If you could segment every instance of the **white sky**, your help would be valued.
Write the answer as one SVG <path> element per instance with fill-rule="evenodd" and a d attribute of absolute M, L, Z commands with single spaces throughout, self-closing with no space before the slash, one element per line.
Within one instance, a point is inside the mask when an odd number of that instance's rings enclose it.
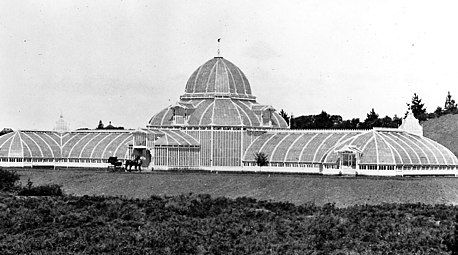
<path fill-rule="evenodd" d="M 194 70 L 217 54 L 217 38 L 222 37 L 222 56 L 237 65 L 247 76 L 259 103 L 272 105 L 296 116 L 314 114 L 324 110 L 331 114 L 339 114 L 345 119 L 360 117 L 363 121 L 372 107 L 382 116 L 404 115 L 406 104 L 416 92 L 422 99 L 430 113 L 443 104 L 448 90 L 458 100 L 457 1 L 322 1 L 209 1 L 112 1 L 31 1 L 1 0 L 0 5 L 0 128 L 7 127 L 23 129 L 52 129 L 61 112 L 73 128 L 86 127 L 95 128 L 99 121 L 129 128 L 144 127 L 152 115 L 174 102 L 183 94 L 187 80 Z"/>

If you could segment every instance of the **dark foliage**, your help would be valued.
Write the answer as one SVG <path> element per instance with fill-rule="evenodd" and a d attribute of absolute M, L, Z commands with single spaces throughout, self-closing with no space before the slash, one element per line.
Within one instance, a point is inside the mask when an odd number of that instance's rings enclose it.
<path fill-rule="evenodd" d="M 367 115 L 367 118 L 362 122 L 357 117 L 350 120 L 343 120 L 340 115 L 331 115 L 323 111 L 317 115 L 305 115 L 297 117 L 290 116 L 291 125 L 291 129 L 371 129 L 374 127 L 398 128 L 402 123 L 402 119 L 396 115 L 392 118 L 388 116 L 380 118 L 373 108 Z M 408 109 L 405 115 L 410 111 L 420 121 L 437 118 L 444 115 L 451 114 L 458 114 L 458 105 L 452 97 L 449 91 L 445 101 L 444 108 L 438 106 L 434 112 L 428 113 L 422 100 L 415 92 L 412 98 L 407 104 Z M 280 115 L 287 120 L 287 113 L 281 110 Z"/>
<path fill-rule="evenodd" d="M 191 194 L 172 197 L 160 197 L 154 196 L 149 199 L 127 199 L 108 197 L 71 196 L 55 197 L 26 197 L 0 196 L 0 204 L 7 210 L 0 210 L 0 250 L 2 254 L 194 254 L 450 254 L 455 246 L 455 232 L 457 208 L 453 206 L 416 204 L 402 204 L 362 205 L 338 209 L 333 203 L 318 207 L 313 204 L 295 205 L 285 202 L 257 201 L 251 198 L 212 198 L 208 195 L 196 195 Z"/>
<path fill-rule="evenodd" d="M 103 120 L 100 120 L 98 125 L 96 129 L 104 129 L 104 125 L 102 121 Z"/>
<path fill-rule="evenodd" d="M 0 191 L 12 191 L 15 187 L 16 183 L 20 180 L 20 176 L 16 172 L 12 171 L 5 170 L 1 168 L 0 169 Z"/>
<path fill-rule="evenodd" d="M 434 112 L 435 116 L 433 117 L 439 117 L 443 115 L 443 110 L 439 105 Z"/>
<path fill-rule="evenodd" d="M 395 114 L 394 118 L 387 116 L 380 118 L 373 108 L 367 115 L 367 117 L 362 123 L 358 118 L 354 118 L 350 120 L 343 120 L 342 116 L 336 115 L 331 115 L 323 111 L 320 114 L 316 115 L 301 116 L 296 118 L 292 118 L 292 123 L 291 128 L 294 129 L 371 129 L 374 127 L 379 127 L 396 128 L 402 123 L 402 119 L 398 118 Z"/>
<path fill-rule="evenodd" d="M 285 121 L 289 126 L 289 124 L 290 120 L 288 115 L 282 108 L 281 111 L 280 110 L 279 114 Z"/>
<path fill-rule="evenodd" d="M 410 103 L 407 103 L 408 109 L 408 111 L 411 111 L 415 118 L 416 118 L 421 121 L 423 121 L 427 119 L 428 115 L 425 107 L 423 102 L 422 104 L 422 101 L 416 93 L 415 92 Z"/>
<path fill-rule="evenodd" d="M 458 107 L 454 100 L 453 100 L 451 95 L 450 92 L 448 92 L 445 103 L 444 108 L 443 114 L 454 114 L 458 113 Z"/>
<path fill-rule="evenodd" d="M 0 136 L 4 135 L 5 134 L 13 132 L 14 131 L 10 128 L 3 128 L 0 132 Z"/>
<path fill-rule="evenodd" d="M 336 129 L 351 128 L 350 126 L 356 127 L 359 123 L 359 119 L 354 119 L 350 121 L 344 121 L 341 116 L 337 115 L 331 115 L 323 111 L 320 114 L 316 115 L 301 116 L 293 119 L 291 127 L 294 129 Z"/>
<path fill-rule="evenodd" d="M 29 178 L 27 185 L 23 188 L 19 188 L 18 195 L 23 196 L 62 196 L 63 194 L 62 188 L 60 185 L 54 184 L 37 186 L 33 186 L 33 183 L 32 183 Z"/>
<path fill-rule="evenodd" d="M 100 120 L 98 126 L 95 128 L 99 130 L 101 129 L 106 130 L 122 130 L 125 128 L 121 126 L 120 127 L 116 127 L 111 124 L 111 120 L 109 123 L 109 125 L 105 126 L 104 125 L 102 121 L 103 120 Z"/>
<path fill-rule="evenodd" d="M 438 118 L 441 116 L 451 114 L 458 114 L 458 106 L 455 102 L 450 93 L 449 91 L 445 99 L 444 108 L 438 106 L 434 112 L 428 113 L 426 109 L 417 94 L 414 94 L 414 97 L 412 98 L 412 102 L 407 104 L 408 106 L 408 111 L 412 111 L 415 117 L 421 121 L 426 121 L 424 120 Z"/>
<path fill-rule="evenodd" d="M 267 166 L 268 164 L 269 163 L 267 154 L 266 154 L 262 152 L 257 152 L 259 153 L 255 153 L 254 157 L 255 157 L 256 164 L 261 167 L 263 166 Z"/>

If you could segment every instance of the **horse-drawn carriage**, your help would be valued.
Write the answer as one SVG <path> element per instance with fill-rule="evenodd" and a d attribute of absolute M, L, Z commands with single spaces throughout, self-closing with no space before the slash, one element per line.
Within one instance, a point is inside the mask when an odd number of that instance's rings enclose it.
<path fill-rule="evenodd" d="M 141 173 L 142 160 L 145 158 L 143 157 L 137 156 L 132 160 L 126 160 L 125 165 L 125 170 L 131 172 L 132 170 L 132 166 L 134 167 L 134 171 L 140 171 Z"/>
<path fill-rule="evenodd" d="M 118 160 L 118 158 L 116 157 L 109 157 L 108 160 L 109 165 L 108 166 L 107 170 L 112 172 L 123 171 L 122 161 Z"/>
<path fill-rule="evenodd" d="M 142 161 L 144 160 L 144 157 L 137 156 L 132 160 L 125 160 L 124 166 L 123 167 L 123 162 L 117 159 L 119 158 L 115 157 L 109 157 L 108 160 L 109 165 L 108 166 L 108 171 L 110 172 L 127 171 L 131 172 L 132 171 L 139 171 L 141 172 Z M 134 167 L 134 170 L 132 170 L 132 167 Z"/>

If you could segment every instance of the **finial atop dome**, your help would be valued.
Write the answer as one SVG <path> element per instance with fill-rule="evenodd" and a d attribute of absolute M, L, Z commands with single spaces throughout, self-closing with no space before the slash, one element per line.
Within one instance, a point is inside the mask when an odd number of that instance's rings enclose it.
<path fill-rule="evenodd" d="M 217 39 L 218 45 L 217 56 L 220 57 L 220 52 L 221 54 L 220 48 L 220 44 L 221 38 L 219 38 Z"/>

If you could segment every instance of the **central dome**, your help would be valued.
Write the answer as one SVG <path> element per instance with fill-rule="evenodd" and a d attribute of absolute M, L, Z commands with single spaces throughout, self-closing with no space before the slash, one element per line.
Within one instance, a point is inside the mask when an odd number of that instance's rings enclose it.
<path fill-rule="evenodd" d="M 239 68 L 229 61 L 220 57 L 216 57 L 206 62 L 195 70 L 186 83 L 185 93 L 180 97 L 180 101 L 173 105 L 171 105 L 159 112 L 150 119 L 148 126 L 157 128 L 164 127 L 174 127 L 183 126 L 202 127 L 207 128 L 211 126 L 230 127 L 242 127 L 288 129 L 287 123 L 276 111 L 272 106 L 258 104 L 255 97 L 252 94 L 250 85 L 247 78 Z"/>
<path fill-rule="evenodd" d="M 254 100 L 255 98 L 252 94 L 250 85 L 247 78 L 239 68 L 229 61 L 221 57 L 216 57 L 211 59 L 196 69 L 186 83 L 185 94 L 181 96 L 181 99 L 211 98 L 220 97 L 225 97 L 243 99 Z"/>

